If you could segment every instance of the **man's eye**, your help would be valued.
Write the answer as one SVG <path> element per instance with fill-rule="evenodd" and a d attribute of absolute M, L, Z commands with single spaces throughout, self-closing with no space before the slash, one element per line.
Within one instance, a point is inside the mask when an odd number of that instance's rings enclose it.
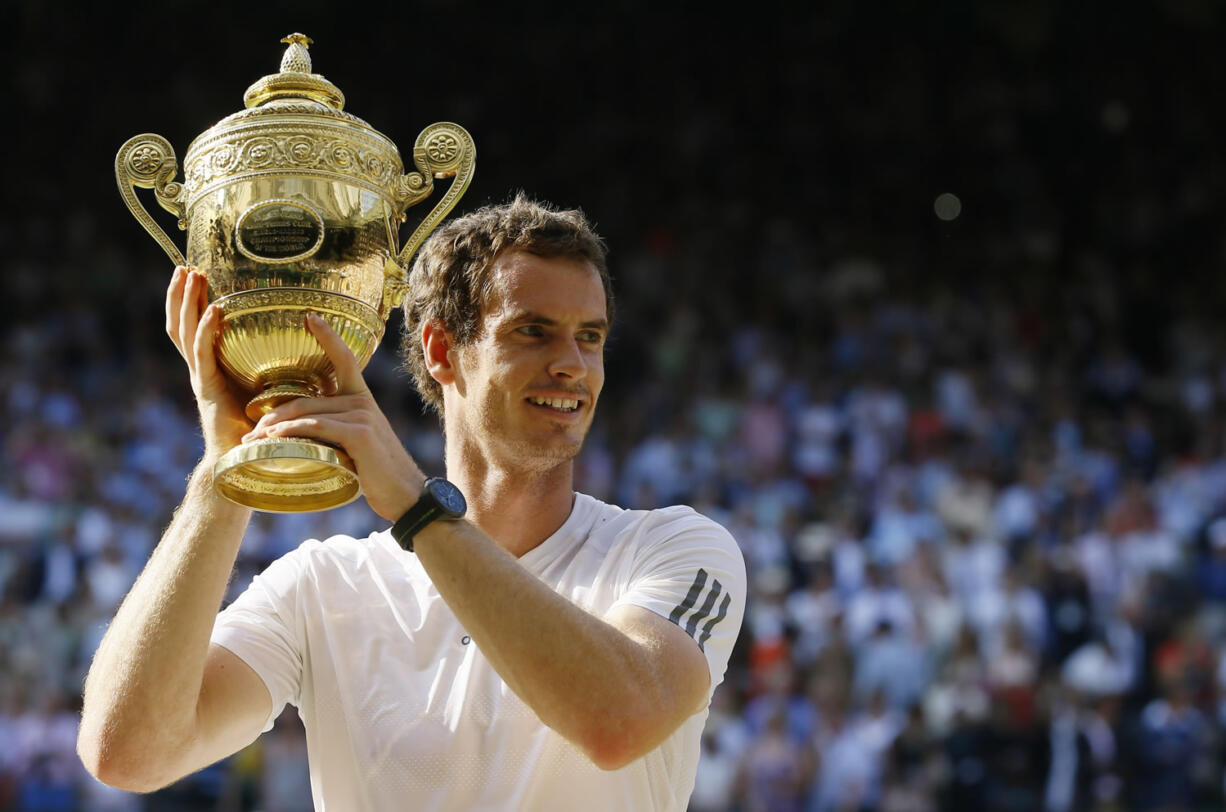
<path fill-rule="evenodd" d="M 588 343 L 602 343 L 603 339 L 603 335 L 596 331 L 583 331 L 578 336 L 578 340 Z"/>
<path fill-rule="evenodd" d="M 525 325 L 516 329 L 516 332 L 523 335 L 531 337 L 539 337 L 544 334 L 542 328 L 538 325 Z"/>

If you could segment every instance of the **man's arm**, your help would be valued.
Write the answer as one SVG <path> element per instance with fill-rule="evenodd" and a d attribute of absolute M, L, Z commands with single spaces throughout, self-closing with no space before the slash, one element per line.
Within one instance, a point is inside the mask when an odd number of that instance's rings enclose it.
<path fill-rule="evenodd" d="M 78 752 L 89 772 L 106 783 L 136 791 L 151 791 L 233 752 L 255 738 L 271 710 L 271 699 L 261 679 L 235 655 L 208 642 L 251 511 L 222 499 L 211 489 L 211 465 L 221 452 L 233 446 L 250 426 L 218 369 L 212 352 L 220 314 L 207 306 L 204 277 L 177 267 L 166 295 L 166 330 L 187 362 L 201 418 L 207 453 L 189 481 L 186 497 L 143 571 L 119 609 L 95 655 L 86 681 L 82 721 L 78 736 Z"/>
<path fill-rule="evenodd" d="M 541 720 L 579 747 L 602 769 L 618 769 L 655 748 L 682 723 L 705 706 L 710 679 L 706 658 L 686 632 L 655 612 L 638 606 L 615 606 L 603 619 L 588 613 L 545 585 L 474 525 L 462 522 L 435 522 L 415 537 L 414 549 L 445 601 L 504 680 L 537 714 Z"/>
<path fill-rule="evenodd" d="M 82 721 L 78 737 L 78 752 L 87 769 L 102 782 L 133 791 L 152 791 L 232 753 L 256 739 L 270 713 L 271 699 L 261 678 L 237 656 L 208 642 L 250 511 L 222 500 L 211 491 L 210 465 L 201 465 L 193 475 L 185 501 L 113 620 L 96 653 L 86 680 Z"/>

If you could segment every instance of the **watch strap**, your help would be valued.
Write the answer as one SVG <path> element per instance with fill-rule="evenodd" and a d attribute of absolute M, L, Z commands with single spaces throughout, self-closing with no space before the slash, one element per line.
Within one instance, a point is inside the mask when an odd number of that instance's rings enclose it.
<path fill-rule="evenodd" d="M 435 504 L 432 496 L 428 496 L 423 492 L 423 498 L 401 516 L 392 527 L 391 532 L 393 537 L 402 548 L 410 552 L 414 552 L 413 539 L 416 534 L 442 513 L 441 509 Z"/>
<path fill-rule="evenodd" d="M 393 525 L 390 532 L 392 536 L 404 550 L 414 552 L 413 540 L 414 536 L 435 520 L 442 518 L 458 518 L 462 513 L 453 512 L 440 503 L 435 491 L 436 485 L 454 489 L 453 485 L 440 477 L 432 477 L 426 480 L 418 499 Z"/>

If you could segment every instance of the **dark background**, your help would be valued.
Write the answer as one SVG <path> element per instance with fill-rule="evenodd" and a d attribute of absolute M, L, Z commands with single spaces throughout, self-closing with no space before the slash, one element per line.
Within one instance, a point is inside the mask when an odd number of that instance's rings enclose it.
<path fill-rule="evenodd" d="M 479 173 L 462 206 L 501 200 L 519 188 L 564 205 L 582 206 L 607 235 L 616 261 L 639 249 L 669 252 L 669 293 L 714 306 L 722 318 L 767 317 L 807 323 L 819 303 L 787 294 L 788 276 L 765 267 L 770 237 L 785 228 L 804 234 L 815 266 L 837 255 L 872 252 L 898 285 L 1002 286 L 1026 295 L 1059 295 L 1032 283 L 1089 272 L 1080 260 L 1092 252 L 1110 266 L 1106 283 L 1127 287 L 1127 339 L 1153 353 L 1161 339 L 1152 325 L 1174 307 L 1214 300 L 1219 258 L 1222 9 L 1218 3 L 1186 1 L 1161 3 L 906 3 L 752 4 L 724 17 L 705 7 L 614 3 L 595 9 L 538 3 L 495 5 L 434 2 L 352 6 L 334 3 L 215 5 L 184 2 L 66 5 L 20 2 L 7 6 L 13 38 L 4 55 L 13 133 L 3 230 L 6 257 L 56 263 L 32 301 L 20 300 L 19 313 L 46 312 L 62 285 L 91 294 L 135 287 L 130 275 L 162 258 L 118 200 L 110 173 L 114 150 L 132 134 L 151 130 L 169 138 L 181 159 L 192 137 L 240 106 L 244 87 L 278 66 L 281 37 L 293 30 L 313 36 L 315 68 L 346 92 L 348 108 L 407 149 L 420 128 L 435 120 L 457 120 L 474 133 Z M 959 195 L 964 213 L 950 224 L 933 217 L 932 201 L 943 191 Z M 1004 249 L 1019 229 L 1036 233 L 1038 257 Z"/>

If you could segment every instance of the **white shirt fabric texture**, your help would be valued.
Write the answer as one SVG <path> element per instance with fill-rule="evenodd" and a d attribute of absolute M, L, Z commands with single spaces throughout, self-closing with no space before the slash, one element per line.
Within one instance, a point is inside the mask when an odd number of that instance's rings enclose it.
<path fill-rule="evenodd" d="M 306 730 L 312 791 L 316 810 L 671 810 L 684 811 L 693 787 L 707 709 L 693 715 L 656 749 L 619 770 L 601 771 L 577 748 L 547 726 L 506 685 L 462 628 L 413 554 L 403 551 L 385 530 L 360 540 L 345 536 L 307 541 L 269 566 L 217 619 L 211 639 L 242 658 L 263 679 L 273 699 L 266 731 L 288 703 L 296 706 Z M 557 532 L 519 559 L 520 564 L 574 603 L 598 617 L 627 603 L 653 610 L 683 628 L 706 655 L 712 692 L 721 681 L 743 618 L 746 590 L 745 564 L 735 541 L 722 526 L 686 507 L 631 512 L 577 493 L 571 515 Z"/>

